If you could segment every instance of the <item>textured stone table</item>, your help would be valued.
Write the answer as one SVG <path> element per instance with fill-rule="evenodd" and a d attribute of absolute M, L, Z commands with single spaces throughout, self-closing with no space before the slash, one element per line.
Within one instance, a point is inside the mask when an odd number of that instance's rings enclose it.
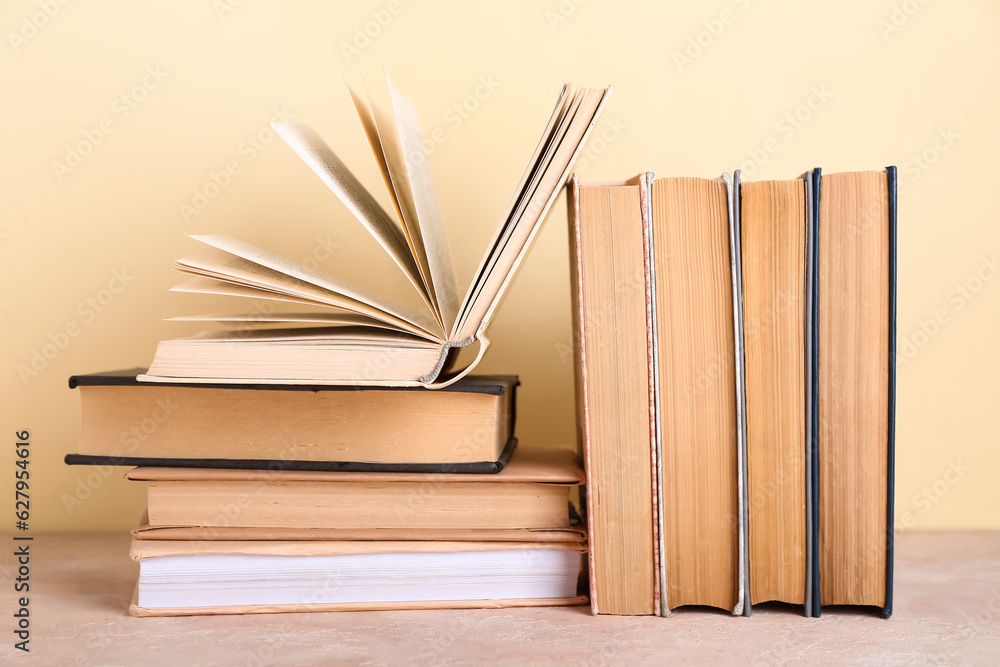
<path fill-rule="evenodd" d="M 662 665 L 679 659 L 683 664 L 772 664 L 808 662 L 822 664 L 1000 664 L 1000 532 L 912 532 L 900 536 L 897 541 L 895 614 L 889 621 L 847 609 L 825 610 L 821 619 L 806 619 L 790 608 L 756 608 L 752 618 L 738 618 L 702 610 L 681 610 L 668 618 L 591 616 L 586 607 L 498 610 L 369 612 L 134 619 L 126 614 L 138 569 L 127 557 L 129 536 L 81 534 L 37 536 L 31 544 L 30 655 L 14 649 L 14 613 L 17 609 L 15 543 L 8 535 L 0 564 L 4 581 L 0 595 L 0 655 L 6 661 L 58 665 L 231 665 L 553 663 L 584 665 Z"/>

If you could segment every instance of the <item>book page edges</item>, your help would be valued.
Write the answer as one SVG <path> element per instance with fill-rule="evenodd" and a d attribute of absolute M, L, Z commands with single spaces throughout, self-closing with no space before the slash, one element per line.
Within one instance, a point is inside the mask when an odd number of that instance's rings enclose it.
<path fill-rule="evenodd" d="M 732 611 L 734 615 L 750 615 L 748 540 L 749 532 L 747 468 L 747 436 L 742 281 L 741 244 L 741 223 L 739 210 L 740 196 L 737 190 L 741 181 L 738 171 L 733 178 L 726 172 L 721 177 L 727 191 L 727 205 L 730 248 L 731 283 L 733 308 L 735 403 L 737 414 L 737 443 L 738 551 L 738 590 L 737 601 Z"/>
<path fill-rule="evenodd" d="M 500 609 L 522 607 L 564 606 L 574 606 L 586 604 L 588 597 L 519 599 L 448 601 L 353 603 L 277 605 L 245 605 L 179 608 L 143 608 L 138 605 L 138 588 L 128 611 L 133 617 L 157 617 L 203 615 L 257 614 L 266 613 L 302 613 L 344 611 L 382 611 L 405 610 L 446 609 Z"/>
<path fill-rule="evenodd" d="M 578 174 L 573 174 L 569 183 L 567 200 L 569 211 L 570 240 L 572 252 L 573 273 L 575 280 L 572 286 L 575 292 L 574 307 L 574 350 L 579 393 L 577 409 L 578 439 L 581 448 L 586 479 L 589 484 L 592 475 L 591 444 L 589 425 L 588 393 L 587 391 L 585 305 L 584 301 L 581 230 L 580 183 Z M 599 589 L 596 580 L 594 522 L 593 492 L 587 492 L 585 505 L 588 539 L 588 575 L 591 611 L 594 615 L 599 613 Z"/>
<path fill-rule="evenodd" d="M 281 528 L 173 526 L 150 526 L 145 518 L 131 532 L 136 540 L 171 541 L 326 541 L 399 541 L 430 542 L 439 541 L 462 542 L 537 542 L 541 543 L 562 542 L 586 545 L 586 531 L 579 527 L 543 529 L 359 529 Z"/>
<path fill-rule="evenodd" d="M 559 183 L 543 206 L 535 223 L 509 270 L 498 288 L 482 318 L 475 327 L 477 337 L 481 337 L 508 288 L 511 281 L 518 271 L 521 262 L 525 256 L 548 213 L 566 183 L 576 159 L 584 148 L 591 133 L 602 113 L 605 105 L 614 87 L 609 85 L 604 91 L 583 134 L 579 143 L 570 157 L 566 168 L 560 177 Z M 477 275 L 473 277 L 472 286 L 476 283 L 481 277 Z"/>
<path fill-rule="evenodd" d="M 488 541 L 476 542 L 458 542 L 449 540 L 433 541 L 339 540 L 313 540 L 307 541 L 279 540 L 233 540 L 229 541 L 211 540 L 162 540 L 132 539 L 130 551 L 130 558 L 136 561 L 167 556 L 234 555 L 327 556 L 387 553 L 446 553 L 476 551 L 493 551 L 545 549 L 573 550 L 582 553 L 587 550 L 584 542 L 539 542 L 535 541 L 515 542 Z"/>
<path fill-rule="evenodd" d="M 654 581 L 653 600 L 653 615 L 665 616 L 666 604 L 665 588 L 660 579 L 662 550 L 660 545 L 661 535 L 660 510 L 661 506 L 660 491 L 660 461 L 658 415 L 658 376 L 656 368 L 656 319 L 653 282 L 651 201 L 650 190 L 652 174 L 643 172 L 627 182 L 638 186 L 643 246 L 643 261 L 645 297 L 649 407 L 652 524 Z"/>

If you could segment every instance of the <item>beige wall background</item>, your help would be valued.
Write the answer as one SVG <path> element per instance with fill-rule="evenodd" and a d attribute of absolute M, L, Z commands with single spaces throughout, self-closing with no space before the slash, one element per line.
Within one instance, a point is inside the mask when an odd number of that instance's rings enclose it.
<path fill-rule="evenodd" d="M 200 327 L 161 321 L 173 315 L 245 310 L 246 304 L 167 292 L 179 279 L 170 261 L 197 249 L 184 233 L 231 234 L 399 299 L 408 289 L 365 231 L 281 141 L 272 139 L 266 124 L 278 116 L 312 124 L 374 192 L 381 187 L 341 78 L 379 77 L 383 65 L 419 110 L 426 135 L 438 128 L 431 157 L 460 279 L 468 281 L 537 140 L 562 80 L 617 87 L 578 169 L 587 181 L 624 179 L 640 171 L 712 177 L 741 166 L 750 180 L 791 178 L 816 165 L 828 171 L 879 169 L 891 163 L 900 168 L 897 525 L 915 528 L 1000 528 L 999 446 L 995 422 L 1000 364 L 997 348 L 1000 246 L 993 167 L 1000 150 L 999 5 L 991 0 L 788 2 L 622 3 L 605 1 L 440 2 L 400 0 L 350 3 L 194 0 L 133 3 L 18 0 L 0 6 L 0 193 L 0 265 L 2 288 L 4 478 L 12 502 L 15 431 L 31 430 L 32 531 L 131 528 L 141 512 L 144 489 L 121 482 L 122 469 L 68 468 L 61 459 L 76 448 L 80 398 L 66 386 L 69 375 L 148 364 L 159 339 L 191 334 Z M 560 197 L 490 330 L 494 344 L 481 370 L 522 376 L 519 433 L 525 446 L 547 446 L 575 439 L 565 201 Z M 233 160 L 240 172 L 215 189 L 211 177 Z"/>

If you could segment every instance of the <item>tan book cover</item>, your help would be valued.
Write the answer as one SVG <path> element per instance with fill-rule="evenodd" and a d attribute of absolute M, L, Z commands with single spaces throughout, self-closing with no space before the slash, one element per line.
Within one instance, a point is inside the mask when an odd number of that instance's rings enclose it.
<path fill-rule="evenodd" d="M 126 479 L 147 482 L 148 519 L 151 526 L 176 526 L 325 529 L 366 529 L 374 525 L 382 529 L 564 529 L 570 527 L 570 492 L 584 479 L 573 451 L 564 450 L 525 450 L 516 454 L 505 470 L 493 475 L 279 471 L 254 471 L 141 467 L 126 473 Z"/>

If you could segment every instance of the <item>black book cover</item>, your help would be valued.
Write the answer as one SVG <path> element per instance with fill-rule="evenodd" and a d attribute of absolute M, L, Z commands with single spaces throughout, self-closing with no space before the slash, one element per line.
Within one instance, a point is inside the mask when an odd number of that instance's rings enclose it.
<path fill-rule="evenodd" d="M 896 363 L 897 257 L 897 166 L 886 166 L 888 192 L 890 249 L 889 266 L 889 298 L 888 407 L 887 444 L 887 516 L 886 549 L 886 588 L 885 605 L 882 610 L 882 617 L 888 619 L 892 613 L 894 529 L 894 475 L 895 441 Z"/>
<path fill-rule="evenodd" d="M 236 384 L 138 382 L 135 377 L 146 372 L 144 368 L 128 369 L 70 376 L 68 384 L 71 389 L 84 386 L 185 387 L 194 390 L 221 388 L 251 391 L 307 391 L 318 392 L 341 391 L 399 391 L 477 393 L 500 396 L 508 390 L 512 392 L 509 437 L 500 457 L 495 461 L 456 463 L 393 463 L 259 459 L 230 459 L 129 457 L 94 455 L 68 454 L 63 458 L 66 465 L 94 465 L 221 468 L 226 469 L 360 472 L 406 472 L 472 474 L 496 474 L 507 465 L 518 443 L 514 433 L 516 418 L 516 387 L 520 384 L 517 376 L 470 375 L 447 387 L 439 389 L 429 389 L 422 387 L 376 387 L 325 385 Z"/>
<path fill-rule="evenodd" d="M 808 574 L 810 578 L 812 610 L 807 610 L 807 616 L 819 617 L 821 612 L 819 565 L 819 404 L 818 400 L 819 354 L 819 308 L 818 304 L 819 290 L 819 219 L 821 192 L 822 170 L 817 167 L 811 171 L 811 214 L 809 222 L 812 242 L 809 248 L 811 269 L 809 279 L 809 298 L 811 305 L 808 316 L 811 322 L 810 359 L 810 369 L 809 402 L 813 408 L 807 430 L 809 468 L 807 472 L 809 478 L 811 533 L 808 538 L 810 543 L 809 548 L 813 556 L 813 566 Z"/>
<path fill-rule="evenodd" d="M 888 166 L 885 170 L 887 175 L 889 231 L 889 278 L 888 393 L 887 454 L 887 488 L 886 563 L 886 581 L 885 604 L 880 613 L 882 618 L 889 619 L 892 613 L 894 542 L 894 482 L 895 436 L 897 293 L 897 166 Z M 819 238 L 818 230 L 821 189 L 821 169 L 817 168 L 812 171 L 813 197 L 813 221 L 816 242 L 814 249 L 814 294 L 812 315 L 814 322 L 818 322 L 817 296 L 818 292 L 818 251 Z M 819 528 L 818 523 L 818 470 L 819 445 L 818 440 L 818 410 L 814 410 L 809 429 L 813 455 L 811 473 L 815 507 L 813 545 L 814 553 L 818 553 Z M 819 571 L 817 566 L 814 579 L 813 616 L 820 617 L 821 603 L 819 591 Z M 814 379 L 818 374 L 818 326 L 814 326 L 813 342 Z M 813 401 L 817 400 L 818 383 L 813 382 Z"/>
<path fill-rule="evenodd" d="M 429 463 L 382 463 L 255 459 L 196 459 L 106 456 L 71 454 L 65 455 L 64 462 L 68 465 L 107 465 L 137 467 L 182 467 L 250 470 L 283 470 L 306 471 L 428 473 L 483 474 L 497 474 L 508 464 L 517 444 L 517 438 L 510 437 L 498 461 L 447 464 Z"/>

